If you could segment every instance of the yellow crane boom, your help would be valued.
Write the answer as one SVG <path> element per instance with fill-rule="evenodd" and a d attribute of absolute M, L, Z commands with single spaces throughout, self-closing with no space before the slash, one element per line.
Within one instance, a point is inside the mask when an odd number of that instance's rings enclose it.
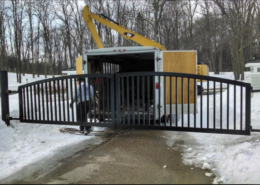
<path fill-rule="evenodd" d="M 140 35 L 127 29 L 120 25 L 118 25 L 99 16 L 98 15 L 89 13 L 89 9 L 87 5 L 83 8 L 82 16 L 88 28 L 91 33 L 92 37 L 98 48 L 104 48 L 96 29 L 94 24 L 93 23 L 92 19 L 93 19 L 116 31 L 121 35 L 124 39 L 131 40 L 143 46 L 150 46 L 159 48 L 161 50 L 166 50 L 166 48 L 160 44 L 154 41 Z"/>

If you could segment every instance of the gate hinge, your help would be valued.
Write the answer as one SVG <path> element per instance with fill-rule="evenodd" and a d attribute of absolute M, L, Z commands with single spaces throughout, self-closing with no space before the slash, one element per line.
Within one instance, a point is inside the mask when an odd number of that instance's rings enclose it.
<path fill-rule="evenodd" d="M 162 59 L 158 57 L 156 58 L 157 62 Z"/>
<path fill-rule="evenodd" d="M 20 118 L 16 118 L 10 117 L 10 120 L 20 120 Z"/>
<path fill-rule="evenodd" d="M 8 95 L 13 94 L 19 93 L 17 92 L 19 91 L 7 90 L 6 90 L 6 92 Z"/>

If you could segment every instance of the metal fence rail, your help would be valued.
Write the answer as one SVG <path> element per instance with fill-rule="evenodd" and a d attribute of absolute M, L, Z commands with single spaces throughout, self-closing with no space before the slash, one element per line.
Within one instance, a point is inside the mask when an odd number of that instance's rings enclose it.
<path fill-rule="evenodd" d="M 248 135 L 250 134 L 250 128 L 251 84 L 220 78 L 179 73 L 151 72 L 143 73 L 126 73 L 116 74 L 116 85 L 117 97 L 116 102 L 117 126 L 123 128 L 139 128 L 199 132 L 216 133 L 222 133 Z M 197 85 L 203 86 L 204 93 L 197 94 Z"/>
<path fill-rule="evenodd" d="M 20 122 L 52 124 L 73 125 L 97 126 L 114 127 L 114 102 L 114 84 L 113 75 L 109 74 L 92 74 L 88 75 L 74 75 L 55 78 L 48 79 L 35 82 L 20 86 L 18 87 L 19 97 Z M 89 112 L 85 121 L 81 116 L 77 118 L 77 110 L 76 103 L 70 108 L 71 101 L 75 96 L 78 103 L 76 93 L 83 94 L 81 93 L 89 94 L 90 97 L 88 102 L 84 101 L 85 105 L 89 107 Z M 81 78 L 85 79 L 84 86 L 88 85 L 89 88 L 77 88 L 76 78 Z M 87 113 L 87 109 L 83 110 L 81 106 L 79 111 Z M 90 85 L 94 92 L 92 95 Z M 82 101 L 82 96 L 79 96 L 81 103 Z"/>

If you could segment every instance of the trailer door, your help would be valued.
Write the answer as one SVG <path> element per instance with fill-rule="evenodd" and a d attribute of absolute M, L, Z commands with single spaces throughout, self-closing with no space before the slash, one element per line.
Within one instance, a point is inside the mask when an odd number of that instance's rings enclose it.
<path fill-rule="evenodd" d="M 194 91 L 194 80 L 190 80 L 189 84 L 190 88 L 190 93 L 181 94 L 188 91 L 188 78 L 176 78 L 174 77 L 171 79 L 172 83 L 172 93 L 170 93 L 170 78 L 166 78 L 164 83 L 164 79 L 161 79 L 162 94 L 161 98 L 161 102 L 164 102 L 164 96 L 166 96 L 166 105 L 161 106 L 164 112 L 166 108 L 167 115 L 169 115 L 171 109 L 172 114 L 176 114 L 186 113 L 187 111 L 188 95 L 190 96 L 189 101 L 190 105 L 194 104 L 195 100 Z M 183 73 L 192 74 L 196 74 L 197 56 L 195 51 L 163 51 L 162 54 L 163 72 Z M 194 106 L 190 106 L 190 108 L 194 109 Z M 169 98 L 173 96 L 175 98 Z M 177 82 L 177 87 L 176 85 Z M 182 105 L 183 102 L 183 107 Z M 177 112 L 176 110 L 177 107 Z"/>

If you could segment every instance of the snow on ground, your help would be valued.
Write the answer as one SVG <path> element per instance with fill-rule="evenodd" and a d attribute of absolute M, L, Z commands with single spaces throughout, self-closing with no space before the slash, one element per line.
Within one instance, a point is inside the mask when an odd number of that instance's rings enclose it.
<path fill-rule="evenodd" d="M 167 142 L 170 147 L 175 147 L 179 140 L 184 141 L 184 143 L 180 146 L 183 150 L 183 162 L 187 165 L 194 165 L 203 169 L 210 169 L 216 176 L 213 183 L 238 184 L 242 183 L 245 184 L 259 184 L 260 178 L 258 171 L 260 167 L 260 133 L 251 133 L 251 136 L 241 136 L 233 135 L 215 134 L 193 133 L 178 132 L 172 133 L 167 131 Z M 251 124 L 254 129 L 260 129 L 260 93 L 255 93 L 251 100 Z M 223 78 L 233 79 L 232 73 L 223 73 L 219 75 L 210 75 Z M 245 76 L 246 82 L 250 78 L 250 73 L 246 73 Z M 239 90 L 236 96 L 239 101 L 240 96 Z M 227 118 L 223 118 L 223 122 L 225 122 Z M 205 177 L 211 174 L 205 173 Z M 222 95 L 225 96 L 225 91 Z M 231 88 L 229 92 L 232 92 Z"/>
<path fill-rule="evenodd" d="M 64 134 L 59 132 L 59 128 L 64 127 L 65 126 L 52 125 L 34 124 L 20 123 L 17 121 L 11 121 L 12 126 L 8 128 L 2 120 L 0 121 L 0 180 L 15 172 L 19 170 L 23 167 L 27 165 L 35 162 L 47 156 L 50 156 L 55 153 L 58 149 L 67 145 L 70 145 L 78 143 L 84 140 L 89 139 L 94 136 L 83 137 L 80 135 L 73 135 L 73 137 L 69 134 Z M 10 109 L 10 113 L 11 117 L 19 118 L 18 105 L 18 95 L 16 94 L 14 95 L 10 95 L 9 99 Z M 20 84 L 16 82 L 16 73 L 8 73 L 9 89 L 12 90 L 17 90 Z M 42 75 L 38 78 L 32 78 L 32 74 L 27 74 L 22 77 L 22 84 L 28 83 L 39 80 L 45 79 L 44 75 Z M 74 128 L 79 128 L 77 127 L 68 126 Z M 48 78 L 52 78 L 49 75 Z M 95 128 L 96 131 L 99 128 Z"/>

